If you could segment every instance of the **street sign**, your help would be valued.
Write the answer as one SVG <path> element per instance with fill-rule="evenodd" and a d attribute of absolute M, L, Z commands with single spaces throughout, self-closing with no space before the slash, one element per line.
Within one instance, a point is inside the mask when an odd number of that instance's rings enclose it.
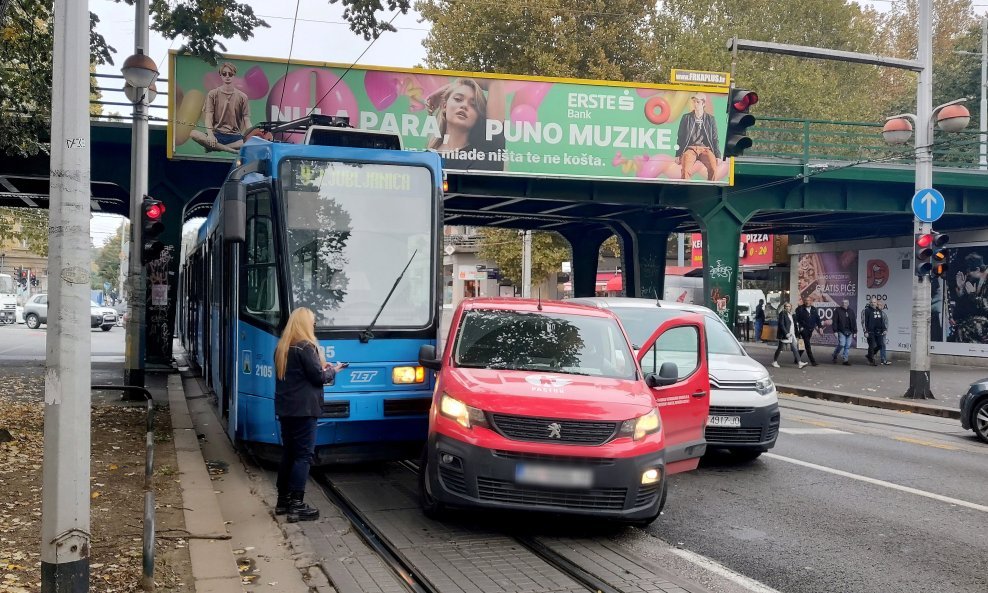
<path fill-rule="evenodd" d="M 945 213 L 945 200 L 942 194 L 938 191 L 932 188 L 926 188 L 916 192 L 912 200 L 912 209 L 915 216 L 923 222 L 930 223 L 939 219 Z"/>

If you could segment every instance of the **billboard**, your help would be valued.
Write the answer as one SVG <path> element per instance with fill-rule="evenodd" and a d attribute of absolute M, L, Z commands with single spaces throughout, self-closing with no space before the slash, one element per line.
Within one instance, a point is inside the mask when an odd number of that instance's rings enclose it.
<path fill-rule="evenodd" d="M 789 259 L 786 253 L 788 237 L 761 233 L 743 233 L 740 238 L 739 249 L 739 265 L 743 266 L 766 265 L 785 262 Z M 703 267 L 703 248 L 702 233 L 691 233 L 691 264 L 695 267 Z"/>
<path fill-rule="evenodd" d="M 813 333 L 812 343 L 836 346 L 837 340 L 831 324 L 835 308 L 839 307 L 846 298 L 849 302 L 849 307 L 856 312 L 856 317 L 860 318 L 858 302 L 858 251 L 849 250 L 840 252 L 804 254 L 798 256 L 797 284 L 799 300 L 809 298 L 813 306 L 817 307 L 824 322 L 824 330 L 822 335 Z M 859 337 L 864 337 L 861 332 L 859 318 Z M 800 302 L 793 302 L 794 309 Z"/>
<path fill-rule="evenodd" d="M 355 127 L 400 134 L 406 149 L 438 151 L 450 172 L 691 184 L 731 185 L 733 178 L 733 160 L 722 158 L 727 126 L 727 87 L 692 85 L 656 85 L 389 68 L 284 61 L 236 56 L 223 57 L 216 66 L 174 51 L 170 53 L 168 157 L 232 160 L 250 128 L 262 121 L 290 121 L 313 113 L 348 116 Z M 299 143 L 300 134 L 274 139 Z"/>
<path fill-rule="evenodd" d="M 931 353 L 988 357 L 988 259 L 988 245 L 983 244 L 953 245 L 947 251 L 949 268 L 944 278 L 934 280 L 931 284 L 932 309 L 931 330 Z"/>
<path fill-rule="evenodd" d="M 911 290 L 913 274 L 913 250 L 911 245 L 906 247 L 866 250 L 859 251 L 858 266 L 858 280 L 862 297 L 859 309 L 855 312 L 862 338 L 857 345 L 861 348 L 867 348 L 867 343 L 863 338 L 863 330 L 861 326 L 861 311 L 872 297 L 877 299 L 880 306 L 884 307 L 889 324 L 886 336 L 886 350 L 904 352 L 911 351 L 911 335 L 912 303 Z"/>

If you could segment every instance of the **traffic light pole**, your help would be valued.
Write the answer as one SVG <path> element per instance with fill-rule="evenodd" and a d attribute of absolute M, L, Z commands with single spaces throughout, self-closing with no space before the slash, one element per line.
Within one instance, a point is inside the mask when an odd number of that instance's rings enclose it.
<path fill-rule="evenodd" d="M 90 20 L 87 0 L 56 0 L 54 4 L 54 36 L 50 167 L 51 175 L 49 243 L 50 280 L 44 403 L 44 443 L 40 542 L 41 593 L 84 593 L 88 591 L 91 553 L 90 480 L 90 394 L 91 360 L 89 288 L 90 282 L 90 194 L 89 48 Z"/>
<path fill-rule="evenodd" d="M 919 0 L 918 5 L 918 47 L 917 58 L 922 68 L 919 72 L 915 134 L 915 191 L 933 187 L 933 164 L 932 160 L 933 118 L 931 0 Z M 914 274 L 912 282 L 912 314 L 910 361 L 910 382 L 904 397 L 918 399 L 933 399 L 931 388 L 929 347 L 930 341 L 931 290 L 928 276 Z M 914 218 L 914 235 L 930 233 L 932 225 Z"/>
<path fill-rule="evenodd" d="M 141 256 L 142 246 L 142 213 L 143 199 L 148 189 L 148 144 L 147 89 L 140 88 L 136 90 L 138 99 L 134 106 L 132 136 L 130 206 L 130 244 L 128 262 L 128 320 L 126 326 L 126 340 L 124 374 L 124 383 L 129 386 L 144 387 L 145 353 L 146 347 L 145 318 L 147 285 Z M 138 0 L 135 4 L 135 53 L 147 54 L 149 47 L 149 21 L 148 0 Z"/>

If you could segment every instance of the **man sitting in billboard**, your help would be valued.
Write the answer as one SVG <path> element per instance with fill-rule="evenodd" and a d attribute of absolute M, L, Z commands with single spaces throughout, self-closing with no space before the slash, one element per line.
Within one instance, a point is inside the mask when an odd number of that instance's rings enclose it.
<path fill-rule="evenodd" d="M 236 66 L 228 62 L 223 62 L 219 69 L 222 85 L 208 92 L 203 108 L 205 131 L 193 130 L 189 137 L 209 151 L 219 150 L 237 154 L 244 141 L 243 132 L 251 127 L 248 98 L 246 94 L 234 86 L 234 78 L 237 72 Z"/>
<path fill-rule="evenodd" d="M 705 167 L 707 174 L 707 179 L 711 181 L 716 177 L 717 161 L 721 160 L 716 122 L 713 114 L 706 111 L 707 99 L 704 93 L 694 93 L 691 97 L 692 110 L 684 114 L 679 122 L 676 159 L 677 164 L 681 165 L 683 179 L 690 179 L 694 165 L 698 161 Z"/>

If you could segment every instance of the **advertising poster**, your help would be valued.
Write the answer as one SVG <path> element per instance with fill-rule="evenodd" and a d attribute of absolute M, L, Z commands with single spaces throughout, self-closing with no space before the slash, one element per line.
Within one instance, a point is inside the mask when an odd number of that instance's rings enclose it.
<path fill-rule="evenodd" d="M 220 59 L 214 66 L 191 56 L 170 53 L 169 158 L 233 159 L 252 127 L 263 121 L 293 121 L 311 113 L 348 117 L 353 127 L 400 134 L 406 149 L 438 151 L 444 158 L 444 167 L 451 172 L 565 177 L 672 183 L 728 185 L 732 182 L 732 160 L 722 158 L 727 124 L 727 87 L 690 85 L 635 85 L 611 82 L 529 78 L 450 72 L 302 63 L 232 56 Z M 273 138 L 280 141 L 301 142 L 301 134 Z"/>
<path fill-rule="evenodd" d="M 858 277 L 858 251 L 843 251 L 843 252 L 803 254 L 798 256 L 798 299 L 809 298 L 812 305 L 818 308 L 824 322 L 824 335 L 813 334 L 812 343 L 834 346 L 838 343 L 831 325 L 834 309 L 842 304 L 843 300 L 847 299 L 852 310 L 859 312 L 857 277 Z M 798 306 L 799 302 L 793 302 L 793 309 Z"/>
<path fill-rule="evenodd" d="M 911 292 L 913 273 L 913 248 L 907 247 L 867 250 L 860 250 L 858 264 L 858 280 L 862 297 L 859 309 L 855 311 L 861 339 L 857 346 L 863 349 L 867 347 L 861 326 L 861 311 L 872 297 L 876 298 L 880 306 L 885 308 L 889 323 L 886 346 L 887 350 L 905 352 L 911 350 L 911 335 L 912 305 Z"/>
<path fill-rule="evenodd" d="M 988 245 L 968 245 L 948 249 L 948 271 L 945 278 L 934 281 L 932 288 L 931 352 L 942 354 L 988 356 L 988 270 Z"/>
<path fill-rule="evenodd" d="M 742 233 L 739 245 L 739 262 L 740 266 L 764 265 L 775 263 L 775 235 L 756 233 Z M 703 248 L 702 233 L 691 233 L 691 264 L 695 267 L 703 267 Z"/>

